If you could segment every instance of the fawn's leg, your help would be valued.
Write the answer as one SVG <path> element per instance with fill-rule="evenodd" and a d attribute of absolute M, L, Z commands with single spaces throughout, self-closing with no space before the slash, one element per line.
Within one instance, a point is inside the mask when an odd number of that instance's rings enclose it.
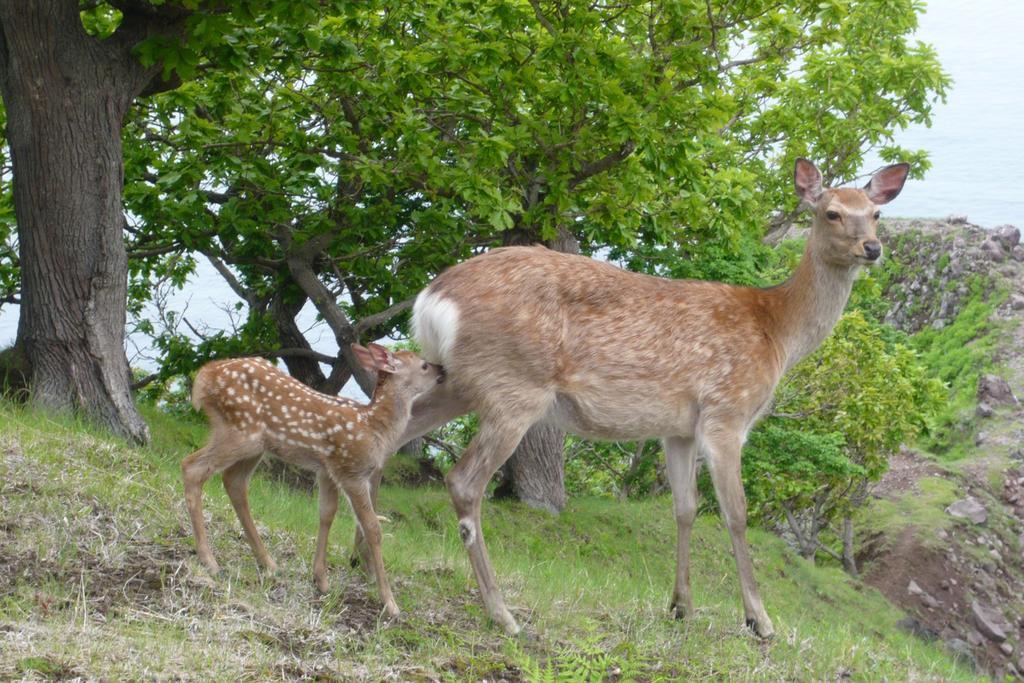
<path fill-rule="evenodd" d="M 326 554 L 330 529 L 337 511 L 339 494 L 337 487 L 325 471 L 320 471 L 318 475 L 319 501 L 319 526 L 314 564 L 314 579 L 317 589 L 322 593 L 328 592 L 329 586 L 327 571 Z"/>
<path fill-rule="evenodd" d="M 360 565 L 367 574 L 369 578 L 373 578 L 372 569 L 369 556 L 367 554 L 368 548 L 363 538 L 361 525 L 356 524 L 352 553 L 350 557 L 350 566 L 355 567 Z M 370 496 L 372 505 L 375 512 L 378 508 L 377 504 L 379 488 L 382 478 L 383 468 L 374 471 L 370 478 Z"/>
<path fill-rule="evenodd" d="M 242 526 L 249 544 L 257 560 L 258 564 L 270 572 L 275 572 L 277 568 L 276 564 L 270 556 L 259 535 L 251 514 L 248 498 L 248 489 L 251 476 L 261 459 L 261 455 L 248 459 L 239 461 L 226 468 L 222 475 L 223 484 Z"/>
<path fill-rule="evenodd" d="M 367 546 L 369 558 L 369 564 L 377 581 L 381 599 L 388 614 L 393 617 L 398 616 L 400 611 L 394 599 L 384 570 L 381 551 L 381 545 L 382 535 L 378 519 L 372 505 L 369 480 L 360 480 L 345 485 L 344 490 L 349 499 L 358 523 L 362 528 L 363 539 Z"/>
<path fill-rule="evenodd" d="M 195 536 L 198 557 L 211 573 L 216 574 L 219 570 L 219 566 L 212 554 L 206 533 L 202 509 L 202 486 L 212 475 L 229 467 L 240 460 L 254 458 L 262 452 L 262 446 L 259 441 L 234 432 L 215 432 L 209 443 L 185 458 L 181 465 L 186 504 Z"/>

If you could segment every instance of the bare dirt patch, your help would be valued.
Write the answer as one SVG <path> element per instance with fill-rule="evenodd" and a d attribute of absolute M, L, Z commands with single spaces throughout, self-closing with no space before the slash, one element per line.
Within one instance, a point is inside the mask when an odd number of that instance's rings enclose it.
<path fill-rule="evenodd" d="M 873 489 L 873 496 L 880 498 L 897 499 L 907 492 L 921 492 L 918 483 L 923 477 L 932 476 L 944 476 L 944 471 L 935 464 L 920 456 L 912 450 L 902 449 L 889 460 L 889 469 Z"/>

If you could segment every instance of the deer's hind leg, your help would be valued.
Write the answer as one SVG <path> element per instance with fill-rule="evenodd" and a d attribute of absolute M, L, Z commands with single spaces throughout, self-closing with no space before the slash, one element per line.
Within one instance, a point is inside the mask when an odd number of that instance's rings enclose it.
<path fill-rule="evenodd" d="M 212 475 L 225 470 L 240 461 L 255 458 L 261 454 L 263 449 L 260 440 L 232 432 L 223 431 L 219 432 L 215 429 L 214 434 L 206 445 L 183 459 L 181 466 L 186 504 L 193 529 L 198 557 L 211 573 L 215 574 L 219 572 L 219 566 L 212 553 L 206 532 L 202 508 L 202 487 Z"/>
<path fill-rule="evenodd" d="M 505 604 L 484 541 L 481 522 L 481 503 L 488 483 L 496 471 L 511 455 L 530 426 L 543 416 L 550 402 L 547 396 L 539 396 L 524 406 L 520 401 L 511 402 L 500 409 L 479 411 L 480 425 L 477 433 L 459 460 L 445 478 L 446 483 L 459 520 L 459 533 L 470 559 L 483 601 L 490 617 L 513 636 L 521 630 Z"/>
<path fill-rule="evenodd" d="M 258 564 L 270 572 L 275 572 L 277 568 L 276 564 L 270 556 L 259 535 L 251 513 L 248 498 L 248 489 L 251 475 L 261 460 L 262 454 L 254 457 L 239 461 L 226 468 L 222 475 L 223 484 L 244 531 L 247 540 L 257 560 Z"/>

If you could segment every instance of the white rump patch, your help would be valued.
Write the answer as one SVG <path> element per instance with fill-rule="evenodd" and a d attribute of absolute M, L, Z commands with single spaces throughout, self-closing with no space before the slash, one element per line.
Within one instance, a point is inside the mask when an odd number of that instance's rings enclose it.
<path fill-rule="evenodd" d="M 450 355 L 456 339 L 459 320 L 459 312 L 456 304 L 427 288 L 419 294 L 413 308 L 412 325 L 413 337 L 420 344 L 423 359 L 436 364 L 450 365 Z"/>

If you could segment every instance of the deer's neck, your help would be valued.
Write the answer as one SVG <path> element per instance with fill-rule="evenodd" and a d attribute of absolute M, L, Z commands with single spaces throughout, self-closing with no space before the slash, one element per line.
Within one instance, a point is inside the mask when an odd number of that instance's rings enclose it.
<path fill-rule="evenodd" d="M 376 450 L 385 457 L 401 446 L 397 442 L 404 431 L 411 414 L 412 400 L 407 399 L 390 380 L 379 380 L 370 403 L 364 410 Z"/>
<path fill-rule="evenodd" d="M 850 295 L 858 268 L 828 264 L 817 255 L 815 242 L 809 240 L 800 264 L 788 280 L 772 290 L 776 300 L 777 339 L 784 356 L 784 371 L 789 369 L 818 347 L 829 334 L 841 316 Z"/>

